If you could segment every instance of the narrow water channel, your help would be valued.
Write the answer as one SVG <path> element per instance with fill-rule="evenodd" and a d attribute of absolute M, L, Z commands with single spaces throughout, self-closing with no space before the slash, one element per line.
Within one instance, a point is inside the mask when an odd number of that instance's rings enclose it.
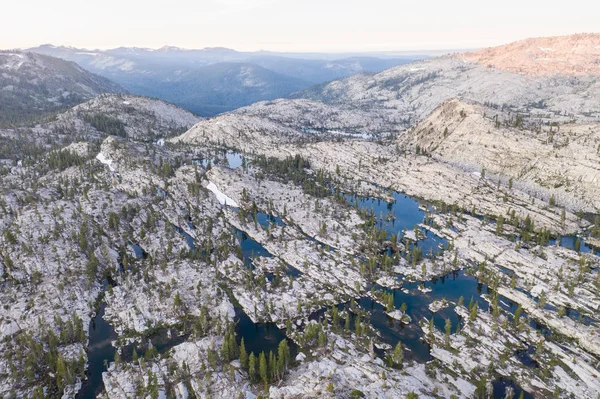
<path fill-rule="evenodd" d="M 104 318 L 105 309 L 106 305 L 103 301 L 99 310 L 90 322 L 89 332 L 88 359 L 88 369 L 86 373 L 87 379 L 83 384 L 81 389 L 75 397 L 79 399 L 95 399 L 97 395 L 101 393 L 104 387 L 102 377 L 102 373 L 107 370 L 106 365 L 114 360 L 115 349 L 112 345 L 112 341 L 116 339 L 117 335 L 112 327 Z"/>

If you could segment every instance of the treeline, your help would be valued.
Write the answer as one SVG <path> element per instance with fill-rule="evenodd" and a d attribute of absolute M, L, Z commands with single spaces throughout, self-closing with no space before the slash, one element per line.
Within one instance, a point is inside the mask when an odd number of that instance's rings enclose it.
<path fill-rule="evenodd" d="M 83 116 L 84 121 L 92 126 L 99 131 L 107 134 L 122 137 L 127 137 L 127 132 L 126 132 L 124 123 L 118 119 L 107 116 L 103 114 L 87 114 Z"/>
<path fill-rule="evenodd" d="M 9 91 L 0 92 L 0 128 L 10 128 L 28 126 L 32 126 L 43 121 L 61 111 L 63 111 L 79 102 L 67 100 L 62 105 L 51 105 L 48 103 L 40 107 L 39 98 L 35 93 L 37 89 L 35 85 L 31 84 L 28 85 L 22 82 L 19 88 L 21 94 L 15 95 Z M 12 85 L 12 81 L 4 79 L 0 76 L 0 87 L 4 87 Z M 24 95 L 28 91 L 33 95 Z"/>
<path fill-rule="evenodd" d="M 298 155 L 294 156 L 289 156 L 282 160 L 277 158 L 260 155 L 255 158 L 252 162 L 253 166 L 260 168 L 264 174 L 274 177 L 286 183 L 292 182 L 296 185 L 301 186 L 305 193 L 320 198 L 332 195 L 333 193 L 328 184 L 330 177 L 326 172 L 321 169 L 315 172 L 310 171 L 310 161 Z"/>
<path fill-rule="evenodd" d="M 13 161 L 25 158 L 28 159 L 36 159 L 44 154 L 47 150 L 44 146 L 40 145 L 34 140 L 29 137 L 25 134 L 20 133 L 15 137 L 0 137 L 0 159 L 9 159 Z"/>
<path fill-rule="evenodd" d="M 47 159 L 47 165 L 50 170 L 58 171 L 62 171 L 70 167 L 75 166 L 79 166 L 83 165 L 86 159 L 77 154 L 67 150 L 61 150 L 59 151 L 54 151 L 49 153 Z"/>

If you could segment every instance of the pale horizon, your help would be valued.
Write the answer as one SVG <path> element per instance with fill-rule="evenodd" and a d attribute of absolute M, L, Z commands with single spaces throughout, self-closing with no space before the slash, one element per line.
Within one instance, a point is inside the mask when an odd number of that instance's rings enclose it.
<path fill-rule="evenodd" d="M 156 1 L 128 1 L 107 0 L 100 7 L 73 0 L 59 0 L 52 3 L 34 0 L 4 5 L 4 15 L 12 15 L 0 25 L 0 49 L 22 49 L 47 44 L 97 50 L 125 47 L 157 49 L 167 45 L 188 49 L 223 47 L 245 52 L 258 51 L 301 53 L 353 53 L 443 51 L 474 49 L 499 45 L 531 37 L 557 36 L 598 31 L 597 17 L 600 13 L 600 5 L 578 0 L 569 3 L 569 8 L 550 7 L 546 1 L 535 0 L 527 2 L 509 0 L 498 6 L 484 6 L 471 0 L 463 0 L 451 3 L 436 0 L 427 4 L 402 4 L 389 0 L 375 0 L 366 4 L 357 0 L 305 1 L 300 3 L 289 0 L 213 0 L 197 2 L 186 0 L 174 1 L 167 7 Z"/>

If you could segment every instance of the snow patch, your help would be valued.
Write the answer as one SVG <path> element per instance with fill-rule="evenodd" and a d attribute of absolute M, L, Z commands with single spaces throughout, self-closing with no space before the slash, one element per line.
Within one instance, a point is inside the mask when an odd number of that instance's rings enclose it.
<path fill-rule="evenodd" d="M 115 170 L 115 169 L 112 165 L 113 161 L 109 159 L 101 152 L 96 156 L 96 158 L 97 160 L 104 164 L 108 166 L 110 170 L 114 172 Z"/>
<path fill-rule="evenodd" d="M 541 296 L 542 292 L 546 291 L 545 290 L 545 286 L 543 285 L 537 285 L 533 287 L 530 292 L 532 296 L 536 298 Z"/>
<path fill-rule="evenodd" d="M 211 181 L 209 181 L 209 183 L 206 188 L 212 192 L 214 193 L 217 198 L 217 199 L 222 205 L 226 205 L 234 207 L 238 207 L 239 206 L 236 201 L 235 201 L 229 197 L 219 190 L 215 184 Z"/>

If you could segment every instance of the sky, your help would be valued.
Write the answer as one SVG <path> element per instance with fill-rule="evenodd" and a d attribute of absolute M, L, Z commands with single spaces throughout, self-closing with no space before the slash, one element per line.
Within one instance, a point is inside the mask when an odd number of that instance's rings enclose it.
<path fill-rule="evenodd" d="M 298 52 L 362 52 L 470 49 L 497 45 L 529 37 L 549 36 L 600 31 L 600 2 L 591 0 L 507 0 L 492 2 L 478 0 L 428 1 L 374 0 L 159 0 L 110 0 L 96 1 L 74 0 L 19 0 L 3 1 L 0 28 L 0 48 L 25 48 L 47 43 L 93 49 L 103 49 L 124 46 L 155 48 L 170 45 L 186 48 L 226 47 L 244 51 L 264 50 Z"/>

